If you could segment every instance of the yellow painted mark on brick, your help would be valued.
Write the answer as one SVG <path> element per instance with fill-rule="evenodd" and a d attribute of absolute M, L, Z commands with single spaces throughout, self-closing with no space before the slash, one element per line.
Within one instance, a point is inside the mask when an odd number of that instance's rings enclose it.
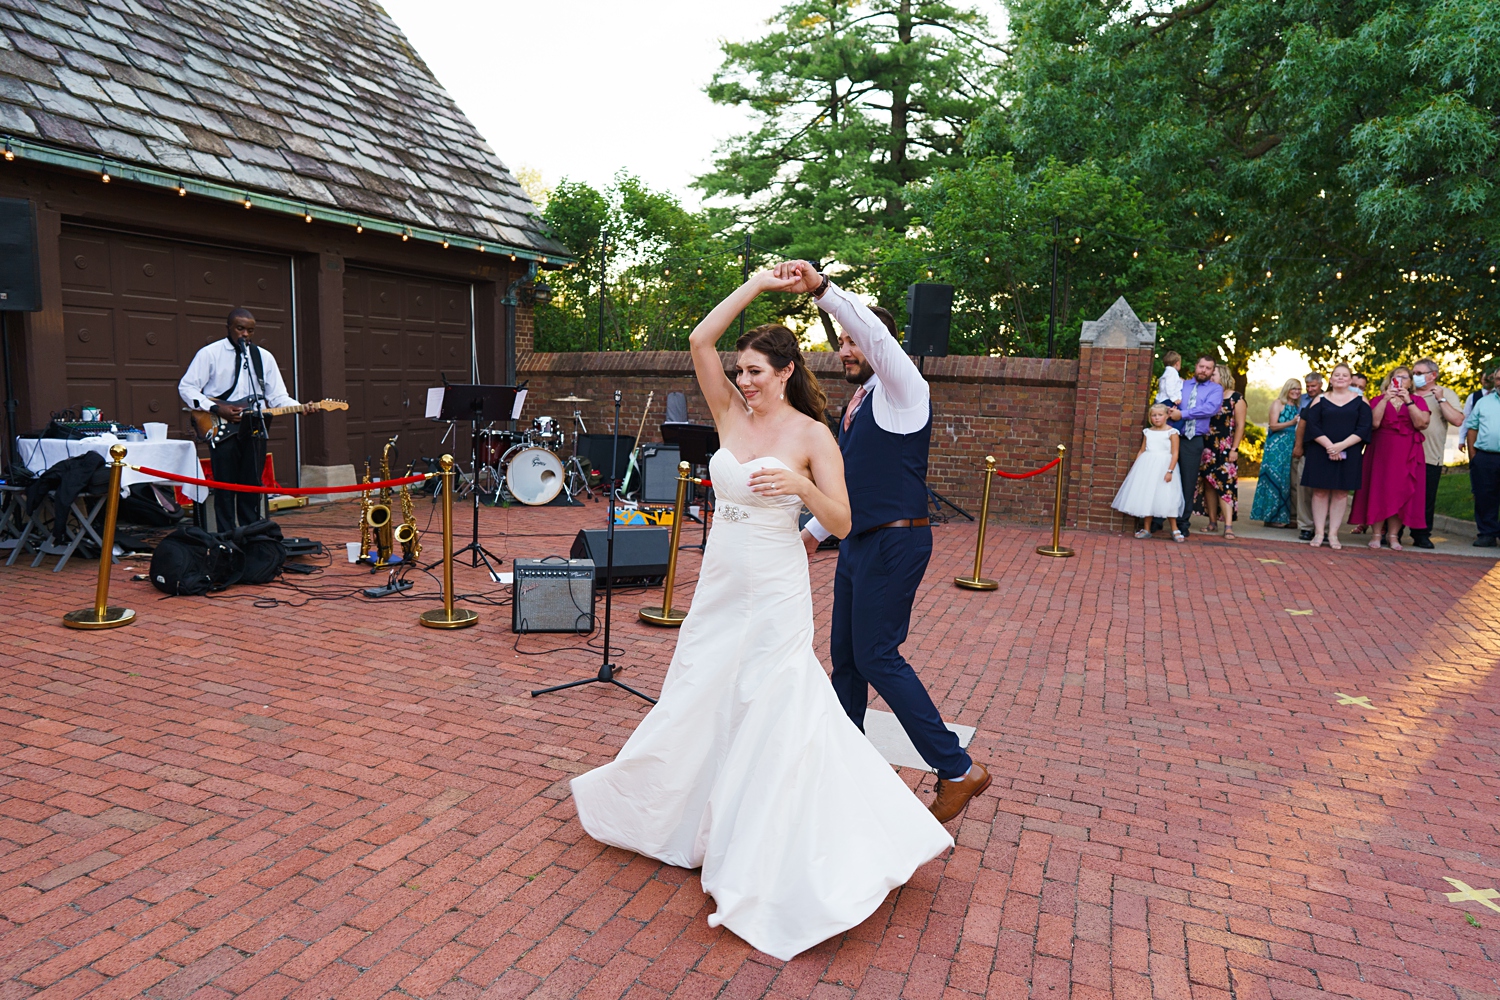
<path fill-rule="evenodd" d="M 1352 696 L 1339 692 L 1334 692 L 1338 699 L 1337 705 L 1352 705 L 1363 708 L 1373 710 L 1373 706 L 1370 703 L 1368 696 Z"/>
<path fill-rule="evenodd" d="M 1314 613 L 1313 609 L 1298 609 L 1286 608 L 1285 611 L 1294 616 L 1310 616 Z"/>
<path fill-rule="evenodd" d="M 1500 905 L 1496 904 L 1495 900 L 1500 898 L 1500 891 L 1494 888 L 1474 889 L 1462 881 L 1451 878 L 1444 877 L 1444 881 L 1461 891 L 1445 894 L 1449 902 L 1455 902 L 1476 901 L 1496 912 L 1500 912 Z"/>

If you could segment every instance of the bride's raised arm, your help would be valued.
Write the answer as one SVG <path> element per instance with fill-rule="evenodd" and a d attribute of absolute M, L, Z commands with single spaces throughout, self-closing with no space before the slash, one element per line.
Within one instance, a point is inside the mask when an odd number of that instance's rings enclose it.
<path fill-rule="evenodd" d="M 778 278 L 769 270 L 755 274 L 717 305 L 695 328 L 690 335 L 689 342 L 697 380 L 716 424 L 723 430 L 725 418 L 743 411 L 745 404 L 743 396 L 726 374 L 716 344 L 727 328 L 762 291 L 789 291 L 799 283 L 800 277 Z"/>

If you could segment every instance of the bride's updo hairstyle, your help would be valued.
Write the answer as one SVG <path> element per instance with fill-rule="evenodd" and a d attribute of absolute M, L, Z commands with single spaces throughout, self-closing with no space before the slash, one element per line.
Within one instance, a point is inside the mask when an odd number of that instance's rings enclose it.
<path fill-rule="evenodd" d="M 795 335 L 787 328 L 779 324 L 765 324 L 749 331 L 738 340 L 735 347 L 736 352 L 754 350 L 765 356 L 777 372 L 791 365 L 794 371 L 785 386 L 786 399 L 793 407 L 820 423 L 825 423 L 826 395 L 807 367 Z"/>

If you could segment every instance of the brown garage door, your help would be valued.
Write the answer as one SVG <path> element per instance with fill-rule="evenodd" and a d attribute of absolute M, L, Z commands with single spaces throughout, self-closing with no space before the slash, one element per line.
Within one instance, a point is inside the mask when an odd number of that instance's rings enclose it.
<path fill-rule="evenodd" d="M 153 420 L 167 423 L 174 438 L 190 433 L 176 386 L 198 348 L 224 334 L 227 312 L 238 305 L 251 309 L 257 320 L 257 342 L 273 354 L 293 395 L 293 334 L 290 325 L 291 278 L 288 258 L 68 226 L 60 238 L 69 407 L 98 406 L 107 418 L 137 425 Z M 297 472 L 293 420 L 284 417 L 274 422 L 270 443 L 279 483 L 295 485 Z"/>
<path fill-rule="evenodd" d="M 466 383 L 471 380 L 470 289 L 468 285 L 350 267 L 344 276 L 346 377 L 350 406 L 348 421 L 350 456 L 360 474 L 367 457 L 376 473 L 384 443 L 398 433 L 398 460 L 402 467 L 423 456 L 437 456 L 443 449 L 466 456 L 467 434 L 456 449 L 452 441 L 440 448 L 439 441 L 447 426 L 424 418 L 427 388 L 441 384 L 443 374 L 451 381 Z"/>

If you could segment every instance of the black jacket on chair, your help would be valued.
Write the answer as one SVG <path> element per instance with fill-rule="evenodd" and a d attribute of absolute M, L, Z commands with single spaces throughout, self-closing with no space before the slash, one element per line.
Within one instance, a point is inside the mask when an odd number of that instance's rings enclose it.
<path fill-rule="evenodd" d="M 31 482 L 26 489 L 26 510 L 28 515 L 33 514 L 50 491 L 54 494 L 58 513 L 54 521 L 52 536 L 54 544 L 65 545 L 68 541 L 67 529 L 68 513 L 74 501 L 82 492 L 107 488 L 108 479 L 104 457 L 92 451 L 57 462 Z"/>

